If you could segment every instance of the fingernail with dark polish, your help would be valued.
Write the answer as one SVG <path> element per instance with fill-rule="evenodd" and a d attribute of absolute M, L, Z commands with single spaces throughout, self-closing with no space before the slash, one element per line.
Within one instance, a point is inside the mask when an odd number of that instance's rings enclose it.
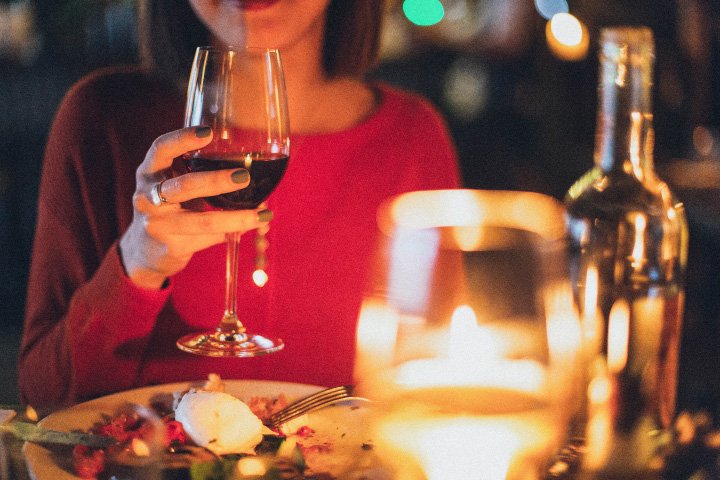
<path fill-rule="evenodd" d="M 238 169 L 231 174 L 231 180 L 235 183 L 241 184 L 242 183 L 246 183 L 249 179 L 249 173 L 247 170 L 243 169 Z"/>
<path fill-rule="evenodd" d="M 261 222 L 268 222 L 273 219 L 273 214 L 270 210 L 266 209 L 265 209 L 258 211 L 257 216 L 258 214 L 258 221 Z"/>
<path fill-rule="evenodd" d="M 196 127 L 195 132 L 196 136 L 200 138 L 204 138 L 209 136 L 212 132 L 212 131 L 211 127 L 207 126 Z"/>

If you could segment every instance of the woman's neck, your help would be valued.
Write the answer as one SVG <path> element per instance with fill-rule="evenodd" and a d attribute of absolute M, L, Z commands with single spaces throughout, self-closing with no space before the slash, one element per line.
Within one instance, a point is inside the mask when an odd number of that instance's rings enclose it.
<path fill-rule="evenodd" d="M 313 119 L 333 82 L 327 76 L 323 65 L 322 52 L 323 38 L 317 34 L 305 36 L 301 41 L 280 50 L 285 74 L 285 80 L 287 91 L 292 131 L 305 132 L 312 129 Z"/>
<path fill-rule="evenodd" d="M 295 133 L 309 134 L 314 133 L 326 133 L 345 130 L 357 125 L 376 109 L 374 92 L 362 81 L 349 77 L 327 77 L 323 66 L 320 48 L 304 50 L 294 48 L 281 53 L 286 77 L 291 129 Z"/>

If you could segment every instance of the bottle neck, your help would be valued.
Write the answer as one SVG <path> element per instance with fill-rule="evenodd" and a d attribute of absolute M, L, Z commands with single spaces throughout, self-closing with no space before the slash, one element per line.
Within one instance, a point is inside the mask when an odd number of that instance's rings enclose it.
<path fill-rule="evenodd" d="M 652 39 L 648 42 L 643 38 L 616 36 L 603 39 L 600 61 L 599 96 L 597 129 L 596 134 L 595 165 L 605 172 L 622 172 L 636 177 L 641 181 L 653 174 L 653 159 L 654 137 L 652 107 L 652 69 L 654 57 Z"/>

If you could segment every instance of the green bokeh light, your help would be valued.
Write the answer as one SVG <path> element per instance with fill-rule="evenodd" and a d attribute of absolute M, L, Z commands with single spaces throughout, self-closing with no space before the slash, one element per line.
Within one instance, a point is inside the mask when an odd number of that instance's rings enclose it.
<path fill-rule="evenodd" d="M 438 0 L 404 0 L 403 5 L 403 11 L 407 19 L 414 24 L 421 26 L 430 26 L 436 24 L 441 21 L 444 16 L 444 9 L 442 3 Z"/>

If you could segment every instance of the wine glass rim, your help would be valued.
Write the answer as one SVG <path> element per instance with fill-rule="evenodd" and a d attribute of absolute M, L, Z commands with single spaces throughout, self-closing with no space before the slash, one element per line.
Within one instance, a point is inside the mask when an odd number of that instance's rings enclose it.
<path fill-rule="evenodd" d="M 222 52 L 231 51 L 242 52 L 270 53 L 274 53 L 279 52 L 279 49 L 271 47 L 239 47 L 231 45 L 226 46 L 208 45 L 202 45 L 195 48 L 199 51 L 224 51 Z"/>

